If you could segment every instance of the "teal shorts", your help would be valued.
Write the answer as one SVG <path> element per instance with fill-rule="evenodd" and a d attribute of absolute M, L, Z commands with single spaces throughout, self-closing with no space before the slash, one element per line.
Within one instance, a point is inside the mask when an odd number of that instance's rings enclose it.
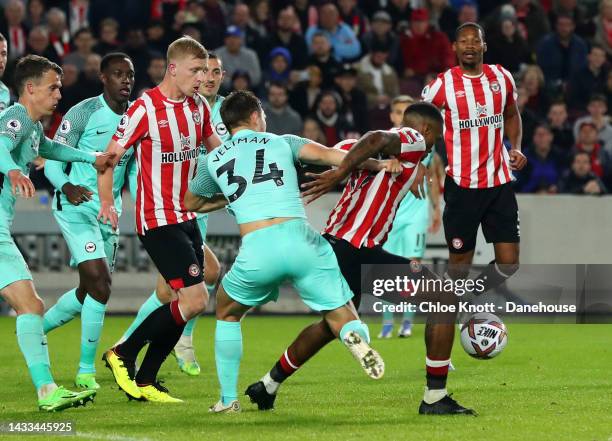
<path fill-rule="evenodd" d="M 223 279 L 222 284 L 227 294 L 238 303 L 249 306 L 258 306 L 278 299 L 278 287 L 284 281 L 289 281 L 294 285 L 305 304 L 315 311 L 327 311 L 341 307 L 354 296 L 340 271 L 336 257 L 330 244 L 303 219 L 296 219 L 257 230 L 244 236 L 237 258 L 230 270 Z"/>
<path fill-rule="evenodd" d="M 24 259 L 11 236 L 9 226 L 0 224 L 0 290 L 10 285 L 15 282 L 22 280 L 32 280 L 32 276 Z"/>
<path fill-rule="evenodd" d="M 71 254 L 71 258 L 70 265 L 74 267 L 83 262 L 96 259 L 107 259 L 111 273 L 114 269 L 115 261 L 119 238 L 119 230 L 113 231 L 112 227 L 108 224 L 104 224 L 99 222 L 94 214 L 85 211 L 63 210 L 53 212 L 67 244 Z"/>
<path fill-rule="evenodd" d="M 208 214 L 198 214 L 196 218 L 197 224 L 199 228 L 202 237 L 202 241 L 205 243 L 206 240 L 207 230 Z"/>
<path fill-rule="evenodd" d="M 427 235 L 429 223 L 429 211 L 428 200 L 423 201 L 417 200 L 409 194 L 405 197 L 410 200 L 403 200 L 397 210 L 393 224 L 386 241 L 383 245 L 383 249 L 392 254 L 407 258 L 423 258 L 425 252 Z"/>

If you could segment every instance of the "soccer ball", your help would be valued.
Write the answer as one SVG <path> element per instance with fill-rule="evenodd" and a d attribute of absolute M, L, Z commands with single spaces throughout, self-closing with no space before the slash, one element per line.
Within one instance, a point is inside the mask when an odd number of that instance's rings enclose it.
<path fill-rule="evenodd" d="M 465 351 L 471 356 L 478 359 L 490 359 L 500 354 L 507 344 L 508 340 L 508 335 L 506 327 L 500 318 L 493 314 L 489 313 L 475 313 L 461 328 L 460 340 Z"/>

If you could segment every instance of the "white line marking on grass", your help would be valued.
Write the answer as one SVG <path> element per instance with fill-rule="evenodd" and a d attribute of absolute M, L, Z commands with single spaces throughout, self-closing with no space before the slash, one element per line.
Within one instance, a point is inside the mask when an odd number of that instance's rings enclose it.
<path fill-rule="evenodd" d="M 151 438 L 141 437 L 133 437 L 117 435 L 103 434 L 99 433 L 81 432 L 77 432 L 76 435 L 78 437 L 97 440 L 116 441 L 151 441 Z"/>

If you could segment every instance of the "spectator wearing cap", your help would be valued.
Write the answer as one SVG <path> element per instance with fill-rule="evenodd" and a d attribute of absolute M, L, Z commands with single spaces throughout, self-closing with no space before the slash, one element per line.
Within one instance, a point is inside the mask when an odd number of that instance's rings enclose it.
<path fill-rule="evenodd" d="M 484 59 L 486 64 L 500 64 L 514 74 L 518 73 L 522 66 L 531 62 L 531 54 L 526 42 L 521 36 L 516 23 L 516 19 L 512 16 L 503 16 L 498 29 L 487 38 L 487 48 Z"/>
<path fill-rule="evenodd" d="M 325 89 L 332 88 L 334 83 L 333 78 L 334 74 L 338 71 L 340 64 L 333 56 L 331 43 L 326 33 L 322 32 L 317 32 L 312 36 L 311 49 L 311 56 L 309 60 L 309 64 L 317 65 L 321 70 L 323 82 L 322 87 Z"/>
<path fill-rule="evenodd" d="M 339 11 L 341 20 L 349 26 L 357 37 L 360 38 L 364 35 L 367 30 L 367 26 L 368 22 L 366 17 L 359 7 L 357 5 L 357 0 L 338 0 Z"/>
<path fill-rule="evenodd" d="M 547 82 L 548 88 L 554 90 L 558 88 L 562 90 L 563 85 L 568 81 L 573 71 L 581 68 L 586 64 L 588 49 L 585 41 L 574 33 L 575 25 L 572 17 L 565 14 L 558 14 L 555 26 L 555 31 L 543 37 L 537 46 L 536 56 L 538 65 L 541 67 Z"/>
<path fill-rule="evenodd" d="M 400 43 L 403 57 L 404 71 L 405 78 L 419 77 L 423 78 L 430 73 L 445 71 L 455 64 L 455 57 L 449 40 L 446 34 L 436 30 L 429 25 L 429 14 L 427 9 L 416 9 L 412 11 L 411 18 L 410 27 L 400 38 Z"/>
<path fill-rule="evenodd" d="M 368 55 L 364 56 L 358 65 L 358 80 L 359 88 L 365 92 L 368 102 L 368 109 L 377 108 L 382 109 L 388 107 L 393 97 L 399 94 L 399 83 L 397 74 L 394 70 L 387 62 L 389 54 L 389 46 L 382 43 L 374 42 L 371 51 Z"/>
<path fill-rule="evenodd" d="M 360 43 L 352 29 L 345 23 L 340 20 L 339 13 L 337 7 L 331 3 L 327 3 L 319 8 L 319 21 L 318 25 L 313 25 L 309 27 L 305 35 L 306 41 L 312 51 L 313 36 L 322 31 L 328 38 L 333 48 L 333 55 L 337 61 L 342 62 L 355 60 L 361 53 L 361 47 Z"/>
<path fill-rule="evenodd" d="M 281 10 L 278 14 L 276 22 L 276 30 L 270 34 L 266 40 L 265 44 L 269 51 L 277 47 L 283 47 L 287 49 L 292 56 L 293 62 L 292 67 L 297 70 L 305 69 L 308 63 L 308 48 L 303 37 L 296 32 L 299 27 L 297 16 L 293 7 L 289 6 Z"/>
<path fill-rule="evenodd" d="M 587 57 L 587 64 L 581 68 L 575 71 L 568 83 L 568 103 L 572 109 L 582 111 L 586 110 L 589 98 L 594 94 L 605 94 L 609 68 L 606 64 L 606 52 L 601 46 L 593 45 Z"/>
<path fill-rule="evenodd" d="M 598 138 L 598 130 L 594 123 L 586 121 L 581 123 L 576 141 L 574 151 L 588 153 L 591 161 L 591 169 L 594 174 L 601 178 L 605 176 L 609 175 L 609 169 L 611 165 L 609 159 L 609 155 L 603 150 Z"/>
<path fill-rule="evenodd" d="M 429 13 L 430 21 L 430 25 L 436 29 L 446 34 L 451 42 L 454 37 L 455 31 L 459 24 L 458 21 L 457 12 L 450 5 L 448 0 L 428 0 L 425 2 Z"/>
<path fill-rule="evenodd" d="M 560 193 L 587 195 L 601 195 L 607 193 L 607 189 L 599 177 L 595 175 L 591 169 L 591 162 L 589 154 L 582 152 L 577 152 L 573 157 L 571 168 L 560 181 L 559 188 Z"/>
<path fill-rule="evenodd" d="M 330 146 L 334 145 L 346 138 L 352 128 L 346 120 L 340 110 L 342 106 L 341 98 L 335 91 L 324 91 L 319 96 L 315 104 L 315 112 L 314 116 L 321 125 L 327 141 Z"/>
<path fill-rule="evenodd" d="M 540 124 L 535 129 L 531 145 L 526 153 L 528 160 L 527 166 L 520 171 L 517 184 L 519 191 L 527 193 L 556 193 L 558 183 L 563 165 L 563 159 L 557 148 L 553 143 L 553 135 L 549 126 L 545 124 Z"/>
<path fill-rule="evenodd" d="M 225 44 L 215 52 L 221 60 L 227 73 L 224 80 L 223 87 L 229 89 L 231 78 L 236 70 L 243 70 L 249 73 L 252 88 L 257 88 L 261 80 L 261 70 L 259 60 L 254 50 L 243 47 L 243 33 L 241 29 L 233 25 L 227 28 L 225 35 Z"/>
<path fill-rule="evenodd" d="M 389 56 L 388 63 L 395 68 L 397 72 L 403 71 L 403 63 L 398 36 L 392 31 L 392 21 L 390 15 L 385 10 L 379 10 L 373 16 L 371 22 L 370 31 L 365 34 L 362 39 L 362 45 L 365 53 L 370 52 L 374 42 L 385 45 L 389 47 Z"/>
<path fill-rule="evenodd" d="M 599 13 L 593 20 L 595 28 L 594 42 L 604 48 L 608 57 L 612 57 L 612 32 L 609 31 L 612 26 L 612 0 L 601 0 L 599 8 Z"/>
<path fill-rule="evenodd" d="M 275 47 L 269 54 L 268 58 L 269 62 L 264 75 L 264 81 L 267 87 L 269 83 L 274 82 L 287 86 L 289 83 L 292 64 L 292 59 L 291 55 L 287 49 L 283 47 Z"/>
<path fill-rule="evenodd" d="M 302 127 L 302 119 L 298 113 L 288 105 L 288 91 L 285 85 L 281 83 L 272 81 L 268 89 L 267 102 L 263 104 L 263 108 L 266 114 L 266 131 L 279 135 L 284 134 L 292 134 L 297 135 L 301 133 Z"/>
<path fill-rule="evenodd" d="M 498 2 L 498 4 L 503 3 L 492 12 L 483 22 L 487 34 L 492 34 L 499 26 L 500 20 L 503 15 L 513 15 L 516 19 L 520 34 L 527 42 L 530 52 L 534 51 L 541 38 L 550 31 L 550 25 L 546 13 L 537 0 L 511 0 L 509 3 L 505 2 Z M 482 4 L 495 2 L 479 2 Z"/>
<path fill-rule="evenodd" d="M 569 164 L 569 158 L 571 150 L 574 144 L 574 137 L 572 128 L 568 121 L 567 104 L 563 101 L 559 100 L 552 103 L 549 108 L 547 115 L 547 121 L 552 132 L 553 136 L 553 144 L 559 147 L 564 154 L 567 160 L 566 163 Z"/>
<path fill-rule="evenodd" d="M 368 130 L 369 125 L 368 121 L 367 100 L 366 94 L 357 87 L 357 71 L 351 64 L 343 64 L 335 76 L 335 81 L 336 89 L 342 99 L 342 104 L 341 111 L 350 126 L 354 127 L 362 134 Z"/>
<path fill-rule="evenodd" d="M 597 129 L 598 133 L 598 138 L 602 143 L 605 150 L 611 154 L 612 154 L 612 127 L 610 117 L 608 114 L 607 100 L 605 96 L 598 94 L 594 94 L 589 100 L 587 107 L 588 115 L 577 119 L 574 125 L 574 137 L 577 139 L 582 124 L 586 122 L 593 123 Z"/>

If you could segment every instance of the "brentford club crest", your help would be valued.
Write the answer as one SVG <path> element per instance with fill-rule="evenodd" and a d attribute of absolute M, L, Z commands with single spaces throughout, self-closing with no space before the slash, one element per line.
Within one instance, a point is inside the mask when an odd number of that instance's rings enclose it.
<path fill-rule="evenodd" d="M 197 277 L 200 273 L 199 265 L 193 264 L 191 266 L 190 264 L 189 270 L 188 268 L 189 274 L 193 277 Z"/>
<path fill-rule="evenodd" d="M 193 119 L 194 123 L 199 125 L 201 122 L 201 118 L 200 114 L 198 110 L 195 110 L 192 114 Z"/>
<path fill-rule="evenodd" d="M 500 84 L 496 81 L 494 81 L 490 83 L 490 90 L 494 93 L 499 93 L 501 89 Z"/>

